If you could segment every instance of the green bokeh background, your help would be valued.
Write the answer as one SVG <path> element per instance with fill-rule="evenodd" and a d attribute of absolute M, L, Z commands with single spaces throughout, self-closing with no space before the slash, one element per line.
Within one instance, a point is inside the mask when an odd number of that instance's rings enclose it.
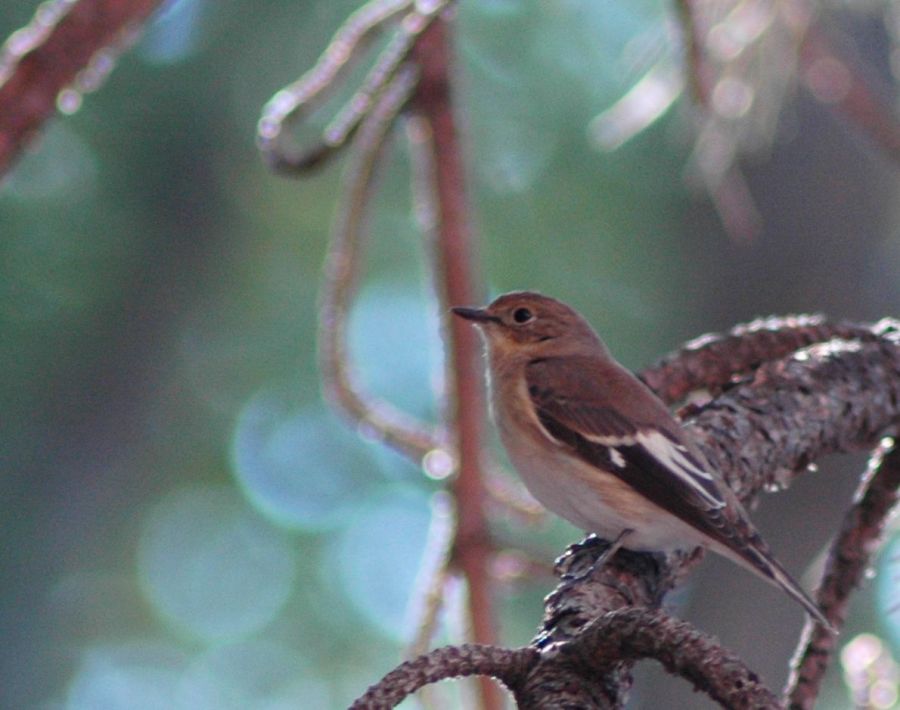
<path fill-rule="evenodd" d="M 270 175 L 255 152 L 254 125 L 268 96 L 310 67 L 354 2 L 325 0 L 267 2 L 184 0 L 172 4 L 77 114 L 54 122 L 0 189 L 0 491 L 2 547 L 0 706 L 13 708 L 342 707 L 398 662 L 410 626 L 406 603 L 426 537 L 437 484 L 394 455 L 353 435 L 321 403 L 315 363 L 316 292 L 339 181 L 341 161 L 300 183 Z M 650 58 L 676 54 L 666 39 L 666 2 L 537 2 L 463 0 L 458 14 L 459 105 L 469 162 L 474 217 L 489 292 L 531 287 L 559 297 L 582 309 L 624 363 L 637 369 L 689 338 L 764 314 L 820 311 L 836 318 L 871 320 L 896 313 L 900 302 L 900 224 L 897 169 L 848 126 L 801 92 L 789 103 L 772 152 L 746 162 L 746 173 L 766 226 L 753 243 L 734 243 L 724 232 L 705 195 L 684 184 L 692 137 L 683 104 L 614 154 L 592 150 L 586 126 L 639 79 Z M 436 308 L 429 300 L 428 259 L 410 209 L 408 158 L 401 140 L 382 179 L 362 297 L 353 318 L 352 348 L 368 386 L 420 416 L 433 418 L 441 363 Z M 802 617 L 796 605 L 725 562 L 710 559 L 679 598 L 679 612 L 716 635 L 778 688 Z M 854 488 L 863 460 L 841 456 L 761 505 L 754 516 L 787 566 L 799 574 L 819 556 Z M 534 632 L 550 579 L 500 588 L 503 642 L 525 644 Z M 888 581 L 878 599 L 869 587 L 857 595 L 844 641 L 865 630 L 899 641 Z M 889 43 L 878 15 L 834 16 L 876 73 L 887 77 Z M 499 531 L 548 561 L 578 534 L 560 521 L 525 530 L 512 521 L 498 521 Z M 633 707 L 706 707 L 683 684 L 642 669 Z M 3 36 L 30 19 L 32 0 L 11 0 L 0 13 Z M 845 708 L 848 699 L 835 670 L 821 707 Z M 451 622 L 439 641 L 458 640 Z"/>

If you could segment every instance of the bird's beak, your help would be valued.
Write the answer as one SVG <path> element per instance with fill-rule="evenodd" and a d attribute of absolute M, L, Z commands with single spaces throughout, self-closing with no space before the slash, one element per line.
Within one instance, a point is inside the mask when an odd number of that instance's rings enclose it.
<path fill-rule="evenodd" d="M 486 309 L 482 309 L 462 307 L 454 307 L 450 309 L 454 314 L 462 318 L 476 323 L 499 322 L 499 318 L 488 313 Z"/>

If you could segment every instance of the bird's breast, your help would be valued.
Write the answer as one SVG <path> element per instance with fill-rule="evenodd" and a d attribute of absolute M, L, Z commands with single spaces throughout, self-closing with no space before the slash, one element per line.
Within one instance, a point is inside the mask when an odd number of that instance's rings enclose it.
<path fill-rule="evenodd" d="M 568 448 L 549 435 L 539 422 L 530 401 L 523 376 L 510 388 L 511 379 L 500 378 L 492 384 L 492 411 L 502 441 L 510 459 L 530 493 L 545 507 L 583 530 L 597 533 L 605 537 L 616 536 L 627 526 L 626 521 L 640 514 L 646 506 L 643 499 L 613 475 L 590 466 L 573 455 Z"/>

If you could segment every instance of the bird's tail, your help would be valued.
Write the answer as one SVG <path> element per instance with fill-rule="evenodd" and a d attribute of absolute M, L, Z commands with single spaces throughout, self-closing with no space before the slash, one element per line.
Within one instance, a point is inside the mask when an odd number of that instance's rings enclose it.
<path fill-rule="evenodd" d="M 719 551 L 763 579 L 780 588 L 803 606 L 807 613 L 832 633 L 837 633 L 836 629 L 824 615 L 816 603 L 803 591 L 799 585 L 777 560 L 762 537 L 754 531 L 749 531 L 749 538 L 739 549 L 729 548 Z"/>

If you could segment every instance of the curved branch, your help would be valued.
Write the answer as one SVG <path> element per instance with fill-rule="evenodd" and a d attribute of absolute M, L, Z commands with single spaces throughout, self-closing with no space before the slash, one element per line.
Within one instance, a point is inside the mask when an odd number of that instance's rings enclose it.
<path fill-rule="evenodd" d="M 543 654 L 530 647 L 514 649 L 472 644 L 444 647 L 403 663 L 384 677 L 351 705 L 351 710 L 391 708 L 424 686 L 451 678 L 476 675 L 496 678 L 513 691 L 522 709 L 552 707 L 607 707 L 604 689 L 598 686 L 598 679 L 623 661 L 634 661 L 647 658 L 657 660 L 671 673 L 691 681 L 696 689 L 707 694 L 726 708 L 780 708 L 776 698 L 736 656 L 687 623 L 673 618 L 662 612 L 643 609 L 624 609 L 595 620 L 573 641 L 549 648 Z"/>
<path fill-rule="evenodd" d="M 408 57 L 417 38 L 431 19 L 414 14 L 407 17 L 407 21 L 403 22 L 398 33 L 381 53 L 358 89 L 327 126 L 323 134 L 323 141 L 325 149 L 333 149 L 341 146 L 354 132 L 371 109 L 378 96 L 386 87 L 401 65 Z M 413 17 L 418 21 L 412 22 Z"/>
<path fill-rule="evenodd" d="M 380 710 L 394 707 L 407 697 L 426 685 L 450 678 L 476 675 L 493 677 L 514 690 L 521 684 L 529 671 L 539 659 L 539 653 L 531 648 L 506 649 L 488 645 L 465 644 L 460 646 L 449 646 L 440 648 L 403 663 L 383 677 L 379 682 L 369 687 L 367 691 L 350 706 L 350 710 Z"/>
<path fill-rule="evenodd" d="M 616 611 L 594 621 L 575 639 L 547 652 L 556 653 L 577 666 L 585 677 L 592 680 L 624 661 L 651 659 L 658 661 L 668 672 L 691 681 L 695 689 L 705 693 L 724 707 L 736 709 L 747 708 L 779 708 L 779 702 L 773 693 L 761 683 L 759 677 L 747 668 L 738 656 L 720 646 L 714 639 L 702 633 L 686 622 L 674 618 L 659 610 L 634 608 Z"/>
<path fill-rule="evenodd" d="M 703 389 L 719 391 L 742 374 L 751 372 L 764 362 L 782 358 L 803 347 L 835 338 L 873 340 L 889 330 L 889 323 L 879 324 L 873 327 L 849 323 L 831 323 L 816 315 L 795 315 L 760 319 L 735 327 L 725 334 L 707 334 L 694 339 L 641 372 L 639 376 L 660 398 L 669 403 L 678 402 L 692 391 Z"/>
<path fill-rule="evenodd" d="M 438 0 L 426 5 L 407 0 L 372 0 L 350 16 L 337 32 L 315 66 L 294 83 L 277 92 L 264 108 L 258 126 L 258 146 L 274 170 L 289 174 L 298 174 L 319 166 L 345 144 L 374 108 L 382 93 L 386 91 L 411 52 L 417 40 L 449 0 Z M 376 59 L 361 85 L 324 130 L 319 142 L 304 149 L 289 148 L 283 145 L 283 128 L 287 120 L 299 118 L 335 88 L 338 80 L 360 55 L 364 46 L 379 30 L 405 10 L 410 10 L 397 25 L 396 32 Z"/>
<path fill-rule="evenodd" d="M 437 433 L 406 414 L 364 392 L 355 380 L 347 352 L 346 334 L 349 311 L 357 290 L 366 210 L 370 204 L 375 168 L 382 154 L 387 136 L 394 119 L 408 100 L 416 81 L 416 69 L 412 66 L 404 66 L 381 97 L 370 115 L 366 119 L 354 144 L 354 152 L 346 175 L 342 210 L 334 229 L 325 268 L 321 299 L 319 328 L 320 360 L 324 390 L 327 396 L 370 433 L 420 465 L 427 454 L 440 448 L 440 439 Z"/>
<path fill-rule="evenodd" d="M 828 619 L 836 626 L 843 625 L 851 593 L 859 586 L 884 534 L 888 518 L 900 499 L 900 452 L 889 439 L 882 443 L 875 451 L 854 498 L 854 503 L 845 516 L 839 533 L 830 549 L 823 579 L 815 599 Z M 788 707 L 798 710 L 807 710 L 813 708 L 819 692 L 821 682 L 837 643 L 835 636 L 807 621 L 797 652 L 791 664 L 791 673 L 784 695 Z"/>
<path fill-rule="evenodd" d="M 80 0 L 76 2 L 56 1 L 41 4 L 31 22 L 11 36 L 0 50 L 0 175 L 4 174 L 45 122 L 56 110 L 58 96 L 67 86 L 77 86 L 79 73 L 90 66 L 95 56 L 103 49 L 116 54 L 135 36 L 135 30 L 161 2 L 161 0 Z"/>
<path fill-rule="evenodd" d="M 351 14 L 334 35 L 315 65 L 296 81 L 277 92 L 265 105 L 257 127 L 259 148 L 273 168 L 285 172 L 300 172 L 320 164 L 330 151 L 323 145 L 299 151 L 281 145 L 284 124 L 289 120 L 297 120 L 305 114 L 311 106 L 324 99 L 335 87 L 339 78 L 347 72 L 382 26 L 397 14 L 413 5 L 411 0 L 373 0 Z"/>
<path fill-rule="evenodd" d="M 854 451 L 874 446 L 897 419 L 900 412 L 900 350 L 897 331 L 892 330 L 876 340 L 864 341 L 834 340 L 804 348 L 788 358 L 764 364 L 747 384 L 733 388 L 702 408 L 686 425 L 712 465 L 716 467 L 740 497 L 746 501 L 762 490 L 774 490 L 786 487 L 797 473 L 806 470 L 810 463 L 827 454 Z"/>

